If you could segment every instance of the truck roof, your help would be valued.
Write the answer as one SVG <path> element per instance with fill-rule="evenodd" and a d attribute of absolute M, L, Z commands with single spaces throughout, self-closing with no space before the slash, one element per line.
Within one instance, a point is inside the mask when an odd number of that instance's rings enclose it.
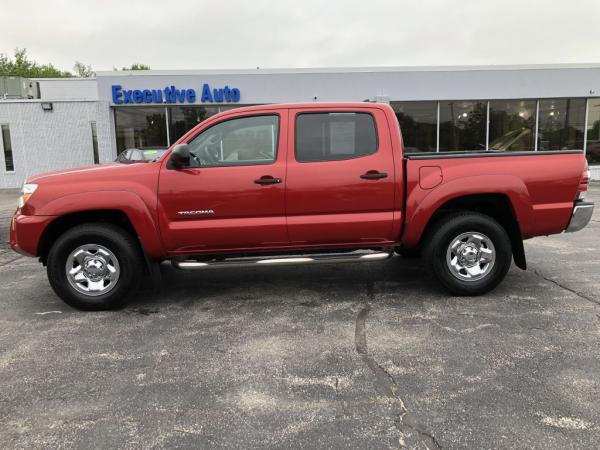
<path fill-rule="evenodd" d="M 329 108 L 327 109 L 336 108 L 378 108 L 382 109 L 391 107 L 386 103 L 364 102 L 300 102 L 298 103 L 282 103 L 266 104 L 242 107 L 237 108 L 225 111 L 222 113 L 235 112 L 241 112 L 274 108 L 283 109 L 321 108 Z"/>

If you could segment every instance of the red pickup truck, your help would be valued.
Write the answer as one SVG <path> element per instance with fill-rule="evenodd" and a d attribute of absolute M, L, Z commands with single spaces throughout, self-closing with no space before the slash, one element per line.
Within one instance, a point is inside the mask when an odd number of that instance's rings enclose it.
<path fill-rule="evenodd" d="M 527 268 L 522 240 L 536 236 L 579 230 L 589 223 L 594 205 L 583 200 L 590 175 L 582 151 L 515 152 L 473 151 L 405 154 L 397 118 L 389 105 L 369 103 L 314 103 L 271 105 L 241 108 L 217 114 L 191 130 L 157 160 L 143 164 L 109 164 L 34 176 L 26 182 L 11 225 L 11 248 L 23 254 L 38 257 L 45 266 L 52 289 L 68 304 L 83 309 L 117 308 L 144 276 L 157 277 L 157 263 L 168 259 L 177 269 L 207 269 L 228 267 L 377 261 L 391 257 L 394 253 L 423 256 L 432 274 L 454 295 L 480 295 L 495 287 L 505 277 L 513 258 L 518 268 Z"/>

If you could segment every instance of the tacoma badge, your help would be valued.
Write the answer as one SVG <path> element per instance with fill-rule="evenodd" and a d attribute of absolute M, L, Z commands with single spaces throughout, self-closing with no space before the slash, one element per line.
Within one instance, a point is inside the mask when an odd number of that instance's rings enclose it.
<path fill-rule="evenodd" d="M 210 215 L 214 214 L 214 210 L 210 209 L 206 209 L 208 210 L 200 210 L 182 211 L 178 211 L 177 214 L 182 215 Z"/>

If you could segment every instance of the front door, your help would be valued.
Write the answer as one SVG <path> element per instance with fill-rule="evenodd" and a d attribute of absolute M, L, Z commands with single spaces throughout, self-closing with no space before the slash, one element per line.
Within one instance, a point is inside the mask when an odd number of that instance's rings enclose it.
<path fill-rule="evenodd" d="M 166 160 L 163 164 L 159 180 L 158 197 L 163 214 L 160 220 L 161 232 L 167 251 L 182 253 L 207 252 L 215 250 L 250 249 L 261 247 L 286 245 L 288 241 L 285 219 L 285 183 L 287 110 L 266 110 L 257 115 L 247 114 L 211 123 L 188 141 L 192 157 L 188 168 L 172 169 Z"/>
<path fill-rule="evenodd" d="M 395 189 L 395 175 L 393 154 L 385 113 L 379 109 L 342 109 L 331 111 L 315 108 L 312 110 L 290 110 L 290 138 L 288 142 L 288 170 L 286 184 L 286 201 L 289 237 L 292 245 L 313 244 L 349 245 L 375 243 L 393 240 L 392 232 Z"/>

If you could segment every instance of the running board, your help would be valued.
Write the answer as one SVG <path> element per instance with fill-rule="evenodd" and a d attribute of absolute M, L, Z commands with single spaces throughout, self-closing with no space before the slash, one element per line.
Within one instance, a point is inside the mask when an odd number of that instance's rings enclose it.
<path fill-rule="evenodd" d="M 218 259 L 196 260 L 172 260 L 172 264 L 175 268 L 187 270 L 202 269 L 214 269 L 240 267 L 273 266 L 338 263 L 382 261 L 389 258 L 393 255 L 393 251 L 388 251 L 358 250 L 353 252 L 341 253 L 317 254 L 293 255 L 269 256 L 237 257 Z"/>

